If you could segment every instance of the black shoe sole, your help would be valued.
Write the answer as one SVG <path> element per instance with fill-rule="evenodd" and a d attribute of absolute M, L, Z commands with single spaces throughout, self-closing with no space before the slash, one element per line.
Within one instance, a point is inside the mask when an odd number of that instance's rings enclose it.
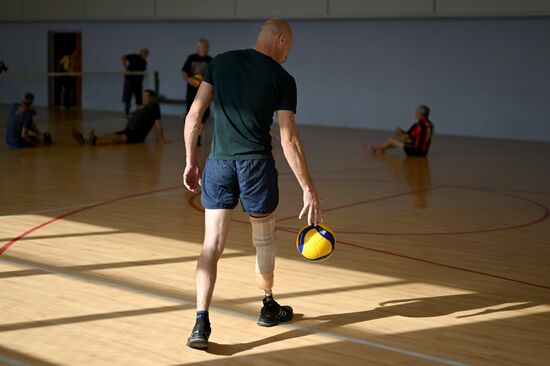
<path fill-rule="evenodd" d="M 187 341 L 187 345 L 188 347 L 201 350 L 209 348 L 208 347 L 208 340 L 206 340 L 202 338 L 195 338 L 189 337 Z"/>

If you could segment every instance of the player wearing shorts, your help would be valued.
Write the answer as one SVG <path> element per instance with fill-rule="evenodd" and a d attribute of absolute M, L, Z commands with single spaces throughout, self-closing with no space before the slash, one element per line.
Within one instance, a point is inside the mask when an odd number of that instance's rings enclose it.
<path fill-rule="evenodd" d="M 184 185 L 191 191 L 197 193 L 202 186 L 201 200 L 205 210 L 205 235 L 204 244 L 197 264 L 196 277 L 197 314 L 195 325 L 187 342 L 188 347 L 202 349 L 207 348 L 211 329 L 208 312 L 216 279 L 217 263 L 223 252 L 232 211 L 240 201 L 244 211 L 249 215 L 252 228 L 252 242 L 256 250 L 256 278 L 258 287 L 264 292 L 263 304 L 257 324 L 261 326 L 273 326 L 292 319 L 294 310 L 289 306 L 281 306 L 274 300 L 272 292 L 274 276 L 276 244 L 274 212 L 278 204 L 279 197 L 275 164 L 272 154 L 270 130 L 273 114 L 277 113 L 284 155 L 303 190 L 304 205 L 299 217 L 306 216 L 310 225 L 322 221 L 319 197 L 308 170 L 301 142 L 296 131 L 295 115 L 297 100 L 295 79 L 279 64 L 284 62 L 292 45 L 292 32 L 287 22 L 273 18 L 262 25 L 255 47 L 251 49 L 231 51 L 218 55 L 210 64 L 186 119 L 185 129 L 186 165 L 183 177 Z M 196 146 L 201 127 L 201 119 L 213 98 L 215 102 L 215 121 L 212 148 L 201 178 Z"/>
<path fill-rule="evenodd" d="M 433 133 L 433 123 L 429 120 L 430 108 L 425 105 L 421 105 L 416 109 L 415 113 L 417 120 L 410 128 L 407 132 L 399 128 L 395 128 L 395 137 L 392 137 L 382 143 L 366 146 L 373 155 L 379 152 L 383 154 L 387 149 L 396 148 L 402 149 L 406 154 L 408 156 L 412 156 L 423 157 L 427 155 L 431 144 L 431 140 Z"/>

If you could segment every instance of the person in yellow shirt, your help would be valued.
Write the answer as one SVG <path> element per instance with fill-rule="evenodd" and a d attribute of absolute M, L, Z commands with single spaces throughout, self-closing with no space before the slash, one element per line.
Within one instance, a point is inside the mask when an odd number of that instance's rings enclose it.
<path fill-rule="evenodd" d="M 76 105 L 75 100 L 76 76 L 60 76 L 61 92 L 60 100 L 63 106 L 68 109 Z M 68 54 L 62 57 L 58 63 L 58 72 L 77 72 L 77 53 L 75 49 L 72 54 Z"/>

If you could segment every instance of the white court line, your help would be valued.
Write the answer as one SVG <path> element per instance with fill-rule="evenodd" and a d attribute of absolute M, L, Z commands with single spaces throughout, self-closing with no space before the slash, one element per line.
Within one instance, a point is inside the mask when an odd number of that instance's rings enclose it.
<path fill-rule="evenodd" d="M 156 298 L 167 300 L 186 305 L 196 306 L 196 303 L 176 296 L 165 294 L 151 290 L 145 290 L 133 287 L 126 284 L 121 284 L 116 281 L 81 273 L 73 273 L 59 269 L 55 269 L 45 265 L 30 264 L 24 260 L 12 257 L 8 257 L 4 256 L 0 256 L 0 260 L 33 269 L 38 269 L 50 273 L 70 278 L 93 283 Z M 469 366 L 468 364 L 457 361 L 392 346 L 359 338 L 316 329 L 316 328 L 304 326 L 297 323 L 287 323 L 278 325 L 278 326 L 290 329 L 298 330 L 338 340 L 362 345 L 420 359 L 439 363 L 444 365 L 457 366 Z M 257 316 L 251 314 L 223 307 L 213 306 L 211 308 L 216 311 L 237 317 L 256 320 Z"/>

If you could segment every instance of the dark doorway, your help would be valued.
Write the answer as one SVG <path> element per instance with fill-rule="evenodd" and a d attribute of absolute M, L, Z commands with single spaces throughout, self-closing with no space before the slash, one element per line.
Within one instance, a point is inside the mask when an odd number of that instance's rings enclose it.
<path fill-rule="evenodd" d="M 79 72 L 82 70 L 81 65 L 82 54 L 81 36 L 81 32 L 62 32 L 50 31 L 48 43 L 49 55 L 49 72 Z M 66 108 L 81 107 L 81 76 L 66 76 L 48 77 L 49 102 L 49 106 L 65 106 Z"/>

